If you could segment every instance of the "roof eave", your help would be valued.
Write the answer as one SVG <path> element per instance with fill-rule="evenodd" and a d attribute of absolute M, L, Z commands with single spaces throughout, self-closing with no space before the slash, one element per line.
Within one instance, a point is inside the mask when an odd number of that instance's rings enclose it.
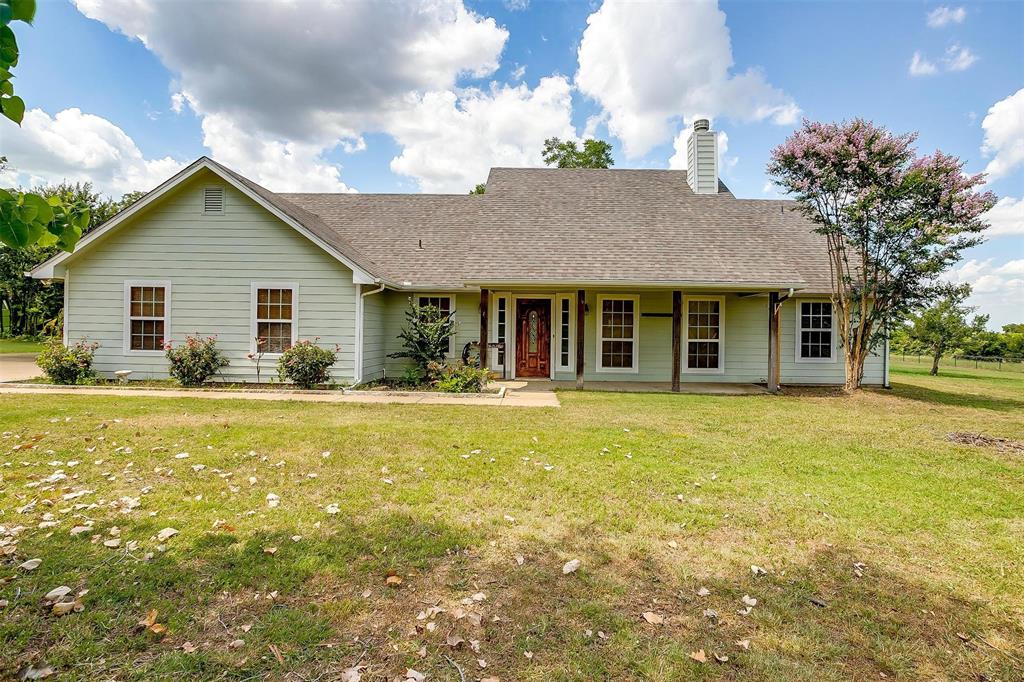
<path fill-rule="evenodd" d="M 353 272 L 353 284 L 376 284 L 382 280 L 356 263 L 352 258 L 327 243 L 299 222 L 276 207 L 223 169 L 219 164 L 204 156 L 180 171 L 126 209 L 122 211 L 79 241 L 74 251 L 60 253 L 31 270 L 28 274 L 35 279 L 62 279 L 64 275 L 64 262 L 81 253 L 93 243 L 101 239 L 119 225 L 137 214 L 176 187 L 203 169 L 209 170 L 264 208 L 341 262 Z"/>

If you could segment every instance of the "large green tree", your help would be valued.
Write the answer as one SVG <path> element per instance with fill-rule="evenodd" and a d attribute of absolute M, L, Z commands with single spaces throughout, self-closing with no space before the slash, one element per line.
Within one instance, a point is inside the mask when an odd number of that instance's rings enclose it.
<path fill-rule="evenodd" d="M 71 251 L 90 222 L 88 209 L 81 205 L 64 203 L 56 196 L 45 197 L 36 193 L 0 188 L 0 242 L 11 248 L 25 249 L 34 246 L 55 246 L 66 251 Z M 21 126 L 26 108 L 23 99 L 14 94 L 13 74 L 11 70 L 19 64 L 20 52 L 11 22 L 33 23 L 36 12 L 36 0 L 0 0 L 0 114 Z M 0 165 L 6 165 L 6 157 L 0 157 Z"/>
<path fill-rule="evenodd" d="M 576 141 L 570 140 L 564 141 L 557 137 L 552 137 L 545 140 L 542 155 L 545 164 L 562 168 L 589 168 L 606 169 L 615 164 L 611 154 L 612 145 L 604 140 L 588 139 L 584 140 L 581 147 Z"/>
<path fill-rule="evenodd" d="M 947 286 L 939 299 L 932 305 L 911 317 L 908 334 L 911 340 L 927 351 L 932 357 L 931 375 L 938 375 L 940 359 L 946 354 L 954 350 L 963 348 L 975 336 L 984 332 L 989 318 L 985 315 L 979 315 L 968 321 L 968 316 L 977 309 L 964 303 L 971 293 L 971 287 L 967 284 L 959 286 Z"/>
<path fill-rule="evenodd" d="M 34 244 L 20 249 L 0 244 L 0 331 L 0 336 L 38 335 L 47 323 L 57 318 L 63 306 L 63 286 L 59 283 L 46 283 L 26 277 L 25 273 L 59 252 L 57 245 L 44 246 Z M 143 196 L 142 192 L 130 192 L 115 200 L 102 196 L 88 183 L 62 183 L 57 185 L 40 186 L 33 189 L 32 193 L 47 200 L 55 199 L 67 204 L 82 206 L 90 217 L 90 222 L 85 226 L 84 233 L 88 233 Z"/>
<path fill-rule="evenodd" d="M 866 359 L 884 335 L 887 324 L 932 301 L 943 292 L 940 275 L 961 257 L 962 250 L 980 243 L 987 224 L 982 216 L 995 204 L 995 194 L 979 191 L 985 176 L 964 174 L 962 161 L 941 152 L 919 157 L 912 145 L 916 135 L 896 135 L 863 119 L 840 123 L 806 122 L 773 152 L 768 171 L 775 183 L 797 199 L 801 211 L 816 225 L 815 230 L 826 239 L 832 278 L 832 299 L 845 356 L 847 391 L 860 388 Z"/>

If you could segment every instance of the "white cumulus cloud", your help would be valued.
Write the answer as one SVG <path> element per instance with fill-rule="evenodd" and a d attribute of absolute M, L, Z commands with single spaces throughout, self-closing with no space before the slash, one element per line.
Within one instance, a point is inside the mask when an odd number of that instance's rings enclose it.
<path fill-rule="evenodd" d="M 978 313 L 991 315 L 990 326 L 997 329 L 1005 324 L 1022 321 L 1022 308 L 1021 304 L 1024 299 L 1024 259 L 1015 259 L 999 263 L 992 258 L 982 260 L 971 259 L 946 274 L 948 280 L 955 283 L 969 283 L 972 287 L 972 296 L 967 300 L 969 304 L 979 307 Z"/>
<path fill-rule="evenodd" d="M 663 2 L 629 3 L 624 0 L 608 0 L 589 17 L 578 51 L 577 86 L 582 93 L 596 100 L 608 115 L 608 130 L 622 142 L 626 156 L 639 157 L 655 146 L 671 139 L 678 119 L 699 116 L 724 117 L 737 122 L 768 121 L 784 125 L 794 122 L 801 111 L 791 97 L 769 84 L 764 74 L 756 67 L 734 74 L 730 34 L 717 2 Z"/>
<path fill-rule="evenodd" d="M 393 172 L 414 178 L 424 192 L 463 192 L 484 181 L 491 166 L 542 166 L 541 152 L 543 141 L 549 137 L 575 138 L 576 134 L 571 121 L 571 86 L 563 75 L 542 78 L 533 90 L 522 84 L 515 86 L 494 84 L 488 89 L 431 92 L 412 98 L 409 107 L 402 110 L 388 125 L 389 130 L 404 151 L 390 163 Z"/>
<path fill-rule="evenodd" d="M 402 2 L 338 2 L 334 0 L 266 0 L 256 5 L 243 2 L 180 3 L 155 0 L 74 0 L 81 13 L 144 43 L 174 75 L 180 96 L 171 96 L 174 111 L 182 111 L 186 103 L 203 120 L 204 142 L 216 157 L 272 189 L 291 188 L 294 181 L 284 174 L 307 175 L 313 187 L 341 189 L 338 168 L 323 159 L 325 153 L 340 143 L 348 149 L 360 149 L 362 133 L 387 131 L 386 125 L 422 93 L 452 90 L 460 76 L 485 77 L 496 71 L 509 32 L 493 20 L 470 12 L 460 0 L 425 0 Z M 256 146 L 243 149 L 242 138 Z"/>
<path fill-rule="evenodd" d="M 42 183 L 75 182 L 92 182 L 96 190 L 114 196 L 130 191 L 149 191 L 182 168 L 186 164 L 170 157 L 147 159 L 130 136 L 107 119 L 71 107 L 52 116 L 38 108 L 26 112 L 21 128 L 9 127 L 4 132 L 3 154 L 8 157 L 11 167 L 3 179 L 5 183 L 26 186 Z"/>
<path fill-rule="evenodd" d="M 1024 163 L 1024 87 L 1015 93 L 993 105 L 981 123 L 985 134 L 981 152 L 992 158 L 985 170 L 991 181 L 1005 176 Z"/>
<path fill-rule="evenodd" d="M 963 23 L 966 17 L 966 11 L 964 7 L 957 7 L 953 8 L 946 6 L 941 6 L 927 13 L 926 18 L 926 22 L 929 27 L 938 28 L 954 23 L 958 24 Z"/>
<path fill-rule="evenodd" d="M 994 237 L 998 236 L 1015 235 L 1024 236 L 1024 199 L 1009 197 L 1002 197 L 997 202 L 995 206 L 983 216 L 991 225 L 985 232 L 986 236 Z"/>
<path fill-rule="evenodd" d="M 948 48 L 944 57 L 943 62 L 947 70 L 956 72 L 963 71 L 969 68 L 977 61 L 978 57 L 967 48 L 958 44 L 954 44 Z"/>
<path fill-rule="evenodd" d="M 915 51 L 912 57 L 909 67 L 909 72 L 911 76 L 923 76 L 938 74 L 938 68 L 934 63 L 922 56 L 920 52 Z"/>

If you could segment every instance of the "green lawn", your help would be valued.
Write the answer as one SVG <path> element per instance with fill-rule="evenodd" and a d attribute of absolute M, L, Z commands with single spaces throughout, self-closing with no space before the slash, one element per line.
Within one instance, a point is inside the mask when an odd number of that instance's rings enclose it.
<path fill-rule="evenodd" d="M 791 391 L 785 396 L 718 397 L 565 392 L 561 409 L 323 404 L 49 395 L 0 395 L 4 434 L 0 446 L 0 522 L 18 543 L 0 566 L 0 679 L 45 661 L 66 680 L 258 679 L 336 680 L 358 663 L 363 680 L 392 680 L 413 668 L 433 680 L 536 680 L 737 680 L 1020 679 L 1024 653 L 1024 452 L 952 444 L 946 434 L 965 430 L 1024 442 L 1024 376 L 966 371 L 937 377 L 896 366 L 893 391 L 869 391 L 851 398 L 827 391 Z M 83 611 L 58 618 L 42 605 L 42 595 L 61 584 L 82 592 Z M 168 632 L 163 638 L 135 627 L 152 608 Z M 30 573 L 16 567 L 32 557 L 43 563 Z M 561 567 L 573 558 L 582 561 L 578 571 L 565 575 Z M 180 532 L 162 543 L 154 536 L 169 526 Z"/>
<path fill-rule="evenodd" d="M 9 353 L 38 353 L 42 351 L 45 344 L 42 342 L 19 339 L 5 338 L 0 338 L 0 354 Z"/>

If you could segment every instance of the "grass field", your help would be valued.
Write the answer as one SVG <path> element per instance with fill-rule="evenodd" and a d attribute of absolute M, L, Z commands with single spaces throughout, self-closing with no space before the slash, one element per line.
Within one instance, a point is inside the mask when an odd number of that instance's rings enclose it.
<path fill-rule="evenodd" d="M 783 396 L 719 397 L 566 392 L 560 409 L 352 405 L 62 396 L 1 396 L 0 521 L 10 553 L 0 563 L 0 678 L 47 663 L 65 680 L 235 679 L 356 680 L 401 680 L 410 667 L 433 680 L 598 680 L 734 680 L 1021 679 L 1024 660 L 1024 451 L 953 444 L 946 434 L 965 430 L 1024 442 L 1024 375 L 964 370 L 929 378 L 925 368 L 895 366 L 892 389 L 848 397 L 820 390 L 789 391 Z M 81 611 L 57 618 L 42 602 L 43 594 L 63 584 L 81 595 Z M 163 636 L 136 625 L 154 608 Z M 17 568 L 33 557 L 43 561 L 32 571 Z M 563 565 L 576 558 L 581 567 L 565 575 Z M 179 531 L 167 540 L 156 538 L 165 527 Z"/>
<path fill-rule="evenodd" d="M 37 353 L 41 352 L 45 344 L 42 342 L 19 339 L 5 338 L 0 338 L 0 354 L 9 353 Z"/>

